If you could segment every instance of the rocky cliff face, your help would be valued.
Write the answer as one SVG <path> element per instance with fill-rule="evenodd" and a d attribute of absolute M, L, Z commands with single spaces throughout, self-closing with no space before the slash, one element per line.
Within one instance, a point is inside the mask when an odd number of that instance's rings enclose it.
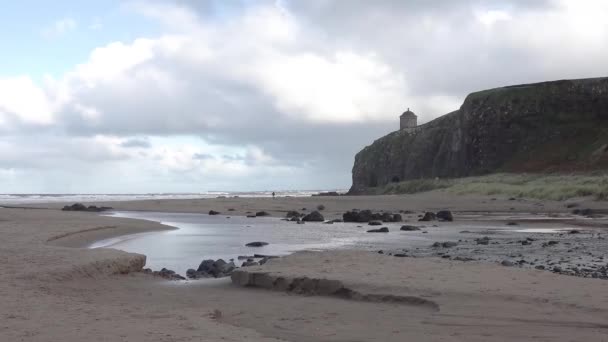
<path fill-rule="evenodd" d="M 497 172 L 549 172 L 590 170 L 608 168 L 608 77 L 577 80 L 566 80 L 504 87 L 470 94 L 459 109 L 436 119 L 424 125 L 415 133 L 399 131 L 388 134 L 366 147 L 356 155 L 352 174 L 353 178 L 351 194 L 364 193 L 370 188 L 408 179 L 444 177 L 462 177 Z"/>

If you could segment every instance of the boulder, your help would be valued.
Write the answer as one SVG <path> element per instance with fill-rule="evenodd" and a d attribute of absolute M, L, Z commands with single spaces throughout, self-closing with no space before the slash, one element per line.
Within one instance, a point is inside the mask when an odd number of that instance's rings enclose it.
<path fill-rule="evenodd" d="M 367 232 L 370 233 L 388 233 L 389 231 L 390 230 L 386 227 L 382 227 L 382 228 L 368 230 Z"/>
<path fill-rule="evenodd" d="M 415 226 L 409 225 L 405 225 L 401 227 L 400 230 L 405 231 L 419 231 L 420 229 L 420 228 Z"/>
<path fill-rule="evenodd" d="M 256 212 L 255 216 L 270 216 L 270 214 L 268 212 L 264 211 L 258 211 L 260 212 Z"/>
<path fill-rule="evenodd" d="M 71 205 L 67 205 L 62 208 L 62 211 L 79 211 L 96 212 L 100 212 L 110 210 L 114 209 L 111 207 L 104 207 L 106 206 L 98 207 L 93 205 L 89 206 L 88 207 L 83 204 L 79 203 L 76 203 Z"/>
<path fill-rule="evenodd" d="M 575 209 L 571 212 L 576 215 L 587 216 L 592 216 L 594 213 L 592 209 Z"/>
<path fill-rule="evenodd" d="M 501 263 L 502 267 L 503 266 L 511 267 L 516 265 L 515 264 L 513 261 L 507 260 L 503 260 Z"/>
<path fill-rule="evenodd" d="M 258 241 L 254 241 L 256 242 L 251 242 L 246 244 L 245 246 L 250 247 L 260 247 L 268 245 L 268 243 L 266 242 Z"/>
<path fill-rule="evenodd" d="M 436 218 L 440 221 L 453 221 L 453 216 L 450 210 L 443 210 L 442 211 L 438 211 L 436 214 Z"/>
<path fill-rule="evenodd" d="M 80 203 L 76 203 L 70 206 L 64 206 L 62 210 L 67 211 L 86 211 L 87 209 L 88 208 L 84 205 Z"/>
<path fill-rule="evenodd" d="M 218 215 L 221 213 L 219 212 L 214 210 L 210 210 L 208 214 L 211 215 Z"/>
<path fill-rule="evenodd" d="M 436 214 L 432 212 L 426 212 L 424 215 L 419 221 L 435 221 L 436 219 Z"/>
<path fill-rule="evenodd" d="M 354 210 L 350 211 L 347 211 L 347 212 L 343 214 L 343 221 L 346 222 L 357 222 L 359 223 L 368 222 L 373 219 L 372 218 L 372 214 L 371 210 Z"/>
<path fill-rule="evenodd" d="M 309 222 L 323 222 L 324 220 L 324 218 L 322 214 L 318 211 L 313 211 L 302 218 L 302 221 Z"/>
<path fill-rule="evenodd" d="M 458 243 L 457 242 L 449 241 L 447 242 L 436 242 L 430 247 L 440 248 L 438 247 L 449 248 L 454 247 L 458 245 Z"/>
<path fill-rule="evenodd" d="M 297 219 L 298 218 L 302 215 L 297 211 L 291 210 L 293 211 L 288 211 L 286 214 L 286 218 L 292 219 L 295 218 Z"/>
<path fill-rule="evenodd" d="M 485 237 L 479 238 L 475 240 L 478 245 L 488 245 L 490 240 L 490 238 L 486 236 Z"/>
<path fill-rule="evenodd" d="M 370 221 L 368 224 L 368 225 L 373 226 L 378 226 L 382 225 L 382 222 L 380 221 Z"/>
<path fill-rule="evenodd" d="M 210 259 L 202 261 L 197 270 L 192 273 L 193 269 L 188 270 L 187 274 L 189 278 L 195 279 L 199 278 L 212 277 L 217 278 L 229 276 L 236 268 L 235 264 L 232 262 L 225 262 L 223 259 L 213 260 Z"/>
<path fill-rule="evenodd" d="M 160 271 L 156 271 L 152 272 L 153 275 L 162 277 L 163 278 L 170 280 L 183 280 L 187 279 L 175 272 L 175 271 L 164 268 L 163 267 Z"/>

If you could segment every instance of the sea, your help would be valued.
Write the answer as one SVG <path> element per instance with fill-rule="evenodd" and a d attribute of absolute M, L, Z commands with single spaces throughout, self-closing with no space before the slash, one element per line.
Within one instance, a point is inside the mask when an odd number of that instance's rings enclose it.
<path fill-rule="evenodd" d="M 4 204 L 7 205 L 13 204 L 63 202 L 95 202 L 118 201 L 141 200 L 180 199 L 208 198 L 227 197 L 247 197 L 251 198 L 270 197 L 272 196 L 273 191 L 204 191 L 206 192 L 188 193 L 166 193 L 118 194 L 52 194 L 48 193 L 42 194 L 0 194 L 0 205 Z M 322 192 L 333 191 L 344 193 L 348 190 L 340 189 L 332 189 L 330 190 L 280 190 L 274 191 L 276 196 L 285 197 L 307 197 Z"/>

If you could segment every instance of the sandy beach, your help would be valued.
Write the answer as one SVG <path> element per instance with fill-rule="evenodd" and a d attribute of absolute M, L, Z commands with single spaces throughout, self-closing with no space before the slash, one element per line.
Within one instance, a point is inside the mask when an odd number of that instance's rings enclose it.
<path fill-rule="evenodd" d="M 0 341 L 371 341 L 580 341 L 604 341 L 608 339 L 608 285 L 606 280 L 569 276 L 528 268 L 504 267 L 495 262 L 464 262 L 435 257 L 400 258 L 363 251 L 304 252 L 271 261 L 265 265 L 243 269 L 245 280 L 234 284 L 227 278 L 202 281 L 169 281 L 140 272 L 145 263 L 145 256 L 105 248 L 91 249 L 83 248 L 95 241 L 114 236 L 173 228 L 147 221 L 100 216 L 94 213 L 62 212 L 63 203 L 24 205 L 35 209 L 0 208 L 0 243 L 1 305 Z M 413 196 L 269 198 L 232 198 L 94 203 L 122 210 L 205 213 L 212 210 L 239 215 L 264 210 L 280 218 L 289 210 L 312 210 L 321 203 L 325 206 L 324 214 L 327 219 L 339 217 L 343 212 L 354 208 L 392 211 L 407 210 L 414 212 L 407 220 L 415 223 L 418 213 L 429 210 L 451 209 L 456 220 L 473 222 L 504 221 L 504 215 L 565 215 L 568 223 L 590 234 L 606 234 L 604 217 L 586 219 L 569 216 L 568 203 L 473 196 L 460 197 L 439 192 L 431 192 Z M 318 287 L 297 286 L 288 291 L 275 286 L 277 277 L 328 281 L 343 290 L 338 293 L 325 293 Z M 591 208 L 600 213 L 606 203 L 582 199 L 575 202 L 582 208 Z M 546 227 L 547 223 L 541 220 L 533 224 Z"/>

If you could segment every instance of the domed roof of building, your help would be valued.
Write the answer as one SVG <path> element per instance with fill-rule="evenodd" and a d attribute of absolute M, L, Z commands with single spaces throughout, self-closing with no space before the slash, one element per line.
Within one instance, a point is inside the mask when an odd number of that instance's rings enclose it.
<path fill-rule="evenodd" d="M 403 117 L 409 117 L 407 116 L 411 117 L 414 116 L 412 117 L 417 117 L 408 107 L 407 111 L 406 111 L 400 116 Z"/>

